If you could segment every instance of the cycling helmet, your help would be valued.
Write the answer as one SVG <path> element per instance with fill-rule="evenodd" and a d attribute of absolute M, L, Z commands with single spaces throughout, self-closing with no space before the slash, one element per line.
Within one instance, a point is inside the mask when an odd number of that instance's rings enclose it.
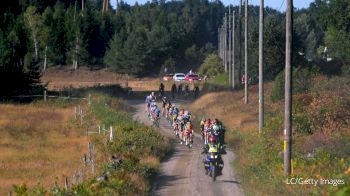
<path fill-rule="evenodd" d="M 209 138 L 209 143 L 213 144 L 217 141 L 216 140 L 215 136 L 211 135 Z"/>
<path fill-rule="evenodd" d="M 215 131 L 219 131 L 220 129 L 220 127 L 219 126 L 215 124 L 215 126 L 214 124 L 212 129 Z"/>

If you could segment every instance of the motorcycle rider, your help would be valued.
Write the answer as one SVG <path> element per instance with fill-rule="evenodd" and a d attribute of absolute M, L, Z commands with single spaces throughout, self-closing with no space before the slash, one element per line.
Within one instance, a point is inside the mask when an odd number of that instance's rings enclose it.
<path fill-rule="evenodd" d="M 222 160 L 220 147 L 217 145 L 215 137 L 210 137 L 209 139 L 209 143 L 206 147 L 202 148 L 204 149 L 202 153 L 203 154 L 205 154 L 205 156 L 203 160 L 205 169 L 206 171 L 206 175 L 208 174 L 209 170 L 209 162 L 208 155 L 211 153 L 218 153 L 218 160 L 219 168 L 218 166 L 219 175 L 222 174 L 222 171 L 224 164 L 223 160 Z"/>

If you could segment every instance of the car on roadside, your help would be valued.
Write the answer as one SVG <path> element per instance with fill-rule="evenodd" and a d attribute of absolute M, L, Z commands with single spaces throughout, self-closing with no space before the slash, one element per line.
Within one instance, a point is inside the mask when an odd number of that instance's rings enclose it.
<path fill-rule="evenodd" d="M 184 81 L 185 79 L 185 74 L 183 73 L 175 73 L 173 77 L 173 80 L 176 81 Z"/>
<path fill-rule="evenodd" d="M 187 81 L 191 81 L 189 82 L 194 81 L 200 81 L 201 79 L 201 77 L 197 74 L 189 74 L 185 76 L 185 80 Z"/>
<path fill-rule="evenodd" d="M 163 80 L 166 81 L 172 80 L 174 75 L 175 74 L 167 74 L 163 76 Z"/>

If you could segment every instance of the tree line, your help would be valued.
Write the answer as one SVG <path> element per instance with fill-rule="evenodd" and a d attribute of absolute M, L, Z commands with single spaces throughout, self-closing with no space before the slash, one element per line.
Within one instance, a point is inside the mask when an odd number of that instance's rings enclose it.
<path fill-rule="evenodd" d="M 60 65 L 72 66 L 74 70 L 81 66 L 87 66 L 92 69 L 105 67 L 116 72 L 141 76 L 146 74 L 159 73 L 165 65 L 172 70 L 179 70 L 199 67 L 207 55 L 214 53 L 217 49 L 217 41 L 218 29 L 222 23 L 222 16 L 229 10 L 219 1 L 195 0 L 173 1 L 160 1 L 154 0 L 143 5 L 136 4 L 131 6 L 121 0 L 118 5 L 118 11 L 111 9 L 101 9 L 110 1 L 94 0 L 59 0 L 21 0 L 17 1 L 6 1 L 0 8 L 0 75 L 2 94 L 15 94 L 26 89 L 32 89 L 40 80 L 40 74 L 48 67 Z M 342 65 L 348 64 L 350 52 L 348 47 L 350 43 L 349 24 L 350 19 L 349 8 L 350 1 L 342 0 L 316 0 L 309 8 L 295 11 L 294 15 L 295 35 L 294 43 L 295 63 L 304 65 L 324 59 L 326 50 L 328 57 L 339 59 Z M 284 68 L 284 15 L 283 11 L 265 8 L 265 67 L 266 79 L 273 79 Z M 257 75 L 258 49 L 258 6 L 249 6 L 249 60 L 252 76 Z"/>

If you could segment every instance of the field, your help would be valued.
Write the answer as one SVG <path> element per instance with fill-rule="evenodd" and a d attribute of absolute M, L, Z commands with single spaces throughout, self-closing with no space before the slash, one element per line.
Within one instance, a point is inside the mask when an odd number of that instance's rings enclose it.
<path fill-rule="evenodd" d="M 147 89 L 148 90 L 158 90 L 159 84 L 159 79 L 155 78 L 138 78 L 131 76 L 113 73 L 105 69 L 96 70 L 92 71 L 85 67 L 80 68 L 77 70 L 73 70 L 68 67 L 58 67 L 56 68 L 51 68 L 45 71 L 42 78 L 42 83 L 48 85 L 48 90 L 63 90 L 69 88 L 74 88 L 91 87 L 109 85 L 118 84 L 124 87 L 131 87 L 135 91 Z"/>
<path fill-rule="evenodd" d="M 84 133 L 74 121 L 74 107 L 59 107 L 38 102 L 26 105 L 0 104 L 0 195 L 5 195 L 12 189 L 12 185 L 18 185 L 25 183 L 29 187 L 39 184 L 48 187 L 53 186 L 56 180 L 58 184 L 63 185 L 64 175 L 71 176 L 74 171 L 82 167 L 82 156 L 86 152 L 87 138 Z"/>

